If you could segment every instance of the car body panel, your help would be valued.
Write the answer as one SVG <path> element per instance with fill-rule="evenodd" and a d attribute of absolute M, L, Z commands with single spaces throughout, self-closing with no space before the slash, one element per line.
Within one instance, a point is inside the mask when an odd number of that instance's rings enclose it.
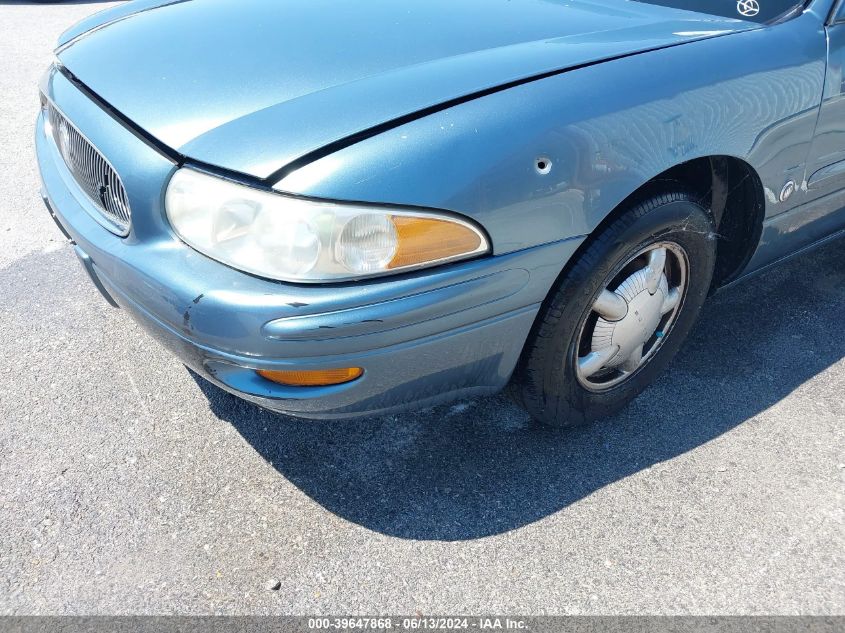
<path fill-rule="evenodd" d="M 845 171 L 845 95 L 845 23 L 840 22 L 827 26 L 828 44 L 828 64 L 823 98 L 814 140 L 807 168 L 807 187 L 815 197 L 823 197 L 841 188 Z"/>
<path fill-rule="evenodd" d="M 69 45 L 78 39 L 108 25 L 141 12 L 151 10 L 171 4 L 191 0 L 134 0 L 130 2 L 126 2 L 94 13 L 77 22 L 60 34 L 57 40 L 58 49 Z"/>
<path fill-rule="evenodd" d="M 164 144 L 196 160 L 263 178 L 310 152 L 383 123 L 458 98 L 525 78 L 639 51 L 756 27 L 753 23 L 714 17 L 634 2 L 622 4 L 608 0 L 549 1 L 545 0 L 468 0 L 459 3 L 443 0 L 407 4 L 381 0 L 366 3 L 330 0 L 231 3 L 207 0 L 171 4 L 105 23 L 60 52 L 62 63 L 105 101 Z"/>
<path fill-rule="evenodd" d="M 726 155 L 746 160 L 759 174 L 766 193 L 766 213 L 770 218 L 809 201 L 803 189 L 783 203 L 777 197 L 785 181 L 802 182 L 823 88 L 825 68 L 825 38 L 821 23 L 812 15 L 804 15 L 784 25 L 728 35 L 582 68 L 488 95 L 411 122 L 335 152 L 297 170 L 276 184 L 277 189 L 308 196 L 427 206 L 455 210 L 478 220 L 491 235 L 496 254 L 536 245 L 538 239 L 554 240 L 590 233 L 619 204 L 646 181 L 676 165 L 701 156 Z M 548 175 L 540 174 L 533 168 L 536 157 L 549 157 L 553 165 Z M 760 55 L 745 55 L 748 50 L 761 51 Z"/>

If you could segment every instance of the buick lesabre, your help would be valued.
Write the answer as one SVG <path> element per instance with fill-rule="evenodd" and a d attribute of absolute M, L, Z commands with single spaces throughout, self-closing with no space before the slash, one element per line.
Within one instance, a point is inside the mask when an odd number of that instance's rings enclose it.
<path fill-rule="evenodd" d="M 830 0 L 292 0 L 138 0 L 97 14 L 64 32 L 42 83 L 36 142 L 45 203 L 105 300 L 126 310 L 188 366 L 222 388 L 269 409 L 305 417 L 344 418 L 508 390 L 542 424 L 573 425 L 608 415 L 626 405 L 670 363 L 711 292 L 842 233 L 845 226 L 845 4 Z"/>

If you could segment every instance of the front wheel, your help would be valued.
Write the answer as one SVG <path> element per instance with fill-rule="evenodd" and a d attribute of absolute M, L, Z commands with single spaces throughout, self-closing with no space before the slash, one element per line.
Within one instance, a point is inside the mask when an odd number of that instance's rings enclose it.
<path fill-rule="evenodd" d="M 632 207 L 595 235 L 551 292 L 534 326 L 510 384 L 510 393 L 538 422 L 555 426 L 571 426 L 588 422 L 617 412 L 645 388 L 672 359 L 694 323 L 709 290 L 715 261 L 715 232 L 710 214 L 692 196 L 681 191 L 653 196 Z"/>

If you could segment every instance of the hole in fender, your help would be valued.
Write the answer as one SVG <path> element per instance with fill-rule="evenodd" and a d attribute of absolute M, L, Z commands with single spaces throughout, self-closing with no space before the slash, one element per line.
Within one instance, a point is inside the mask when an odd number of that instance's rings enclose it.
<path fill-rule="evenodd" d="M 545 157 L 538 157 L 535 161 L 535 169 L 539 174 L 543 175 L 548 174 L 551 170 L 552 166 L 552 162 L 549 158 Z"/>

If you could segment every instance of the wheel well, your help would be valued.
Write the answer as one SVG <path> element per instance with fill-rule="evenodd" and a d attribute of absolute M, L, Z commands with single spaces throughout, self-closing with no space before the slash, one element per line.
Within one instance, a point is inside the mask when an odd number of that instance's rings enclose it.
<path fill-rule="evenodd" d="M 622 201 L 599 224 L 568 261 L 543 303 L 544 309 L 539 311 L 528 339 L 536 334 L 543 315 L 554 295 L 554 290 L 596 235 L 639 202 L 654 195 L 680 189 L 689 192 L 712 213 L 716 228 L 717 250 L 714 274 L 711 288 L 715 289 L 735 279 L 743 270 L 752 256 L 760 240 L 765 210 L 765 199 L 761 181 L 755 170 L 747 163 L 734 157 L 718 155 L 699 158 L 674 166 L 651 179 Z M 525 363 L 527 343 L 518 362 Z"/>
<path fill-rule="evenodd" d="M 764 215 L 764 196 L 762 184 L 756 172 L 748 163 L 732 156 L 709 156 L 696 159 L 677 165 L 654 177 L 623 201 L 608 219 L 612 221 L 617 212 L 622 212 L 640 199 L 671 189 L 683 188 L 697 197 L 703 206 L 711 210 L 716 226 L 717 256 L 712 287 L 716 288 L 733 280 L 744 269 L 759 243 Z"/>

